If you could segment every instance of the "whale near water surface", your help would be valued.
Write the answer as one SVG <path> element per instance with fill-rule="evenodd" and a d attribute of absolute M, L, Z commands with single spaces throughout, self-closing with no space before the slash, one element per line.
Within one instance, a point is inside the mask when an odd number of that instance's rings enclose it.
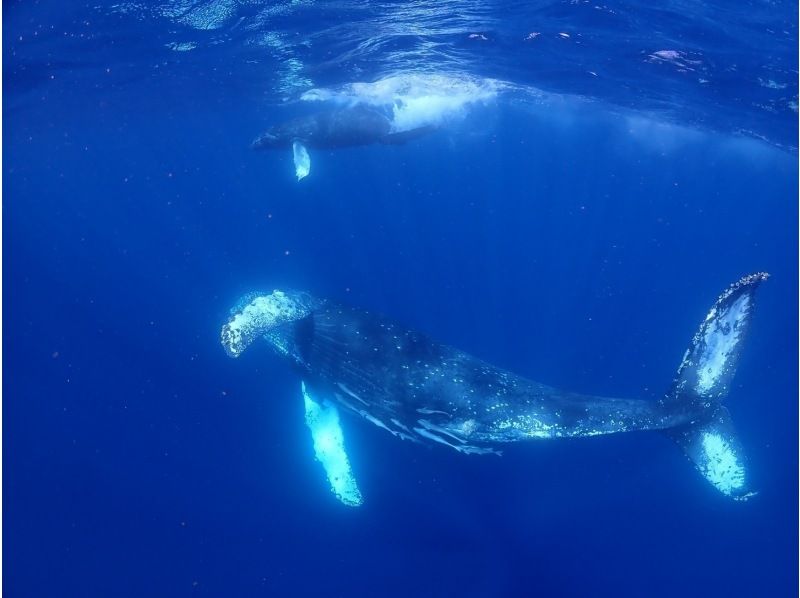
<path fill-rule="evenodd" d="M 476 106 L 491 104 L 497 97 L 499 92 L 510 87 L 501 81 L 471 77 L 461 74 L 406 74 L 386 77 L 375 81 L 350 83 L 336 88 L 319 88 L 308 90 L 300 96 L 299 103 L 320 105 L 310 113 L 274 123 L 252 142 L 251 147 L 258 150 L 275 149 L 292 149 L 296 177 L 299 182 L 311 173 L 311 150 L 331 150 L 370 145 L 400 145 L 459 122 Z"/>
<path fill-rule="evenodd" d="M 415 139 L 433 131 L 436 127 L 432 125 L 425 125 L 401 131 L 396 130 L 390 117 L 378 108 L 361 105 L 349 107 L 336 108 L 289 120 L 271 127 L 254 140 L 250 146 L 254 149 L 292 149 L 295 170 L 298 182 L 310 174 L 311 164 L 309 149 L 336 149 L 376 144 L 397 145 Z"/>

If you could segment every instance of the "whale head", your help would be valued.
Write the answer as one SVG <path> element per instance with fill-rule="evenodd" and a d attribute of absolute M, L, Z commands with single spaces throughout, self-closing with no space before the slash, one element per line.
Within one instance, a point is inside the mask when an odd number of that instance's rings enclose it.
<path fill-rule="evenodd" d="M 274 290 L 271 294 L 253 293 L 244 296 L 231 311 L 230 319 L 221 329 L 221 342 L 227 354 L 231 357 L 237 357 L 258 338 L 268 333 L 277 327 L 287 323 L 299 320 L 309 315 L 321 302 L 305 292 Z"/>
<path fill-rule="evenodd" d="M 293 119 L 273 125 L 255 139 L 251 145 L 251 149 L 285 149 L 291 147 L 295 141 L 309 142 L 318 135 L 320 126 L 320 115 L 316 114 Z"/>
<path fill-rule="evenodd" d="M 252 142 L 251 147 L 253 149 L 271 149 L 283 147 L 287 145 L 287 141 L 283 136 L 279 135 L 271 129 L 263 133 Z"/>

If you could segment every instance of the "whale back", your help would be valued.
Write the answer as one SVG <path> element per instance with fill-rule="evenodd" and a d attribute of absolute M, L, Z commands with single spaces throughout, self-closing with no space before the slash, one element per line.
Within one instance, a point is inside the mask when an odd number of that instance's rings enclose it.
<path fill-rule="evenodd" d="M 420 425 L 421 420 L 448 426 L 456 422 L 493 420 L 495 415 L 484 408 L 486 404 L 504 404 L 512 408 L 523 398 L 528 402 L 539 399 L 553 389 L 522 378 L 447 345 L 438 343 L 424 334 L 409 329 L 383 316 L 326 301 L 321 307 L 300 320 L 276 328 L 265 336 L 275 349 L 295 364 L 304 379 L 336 396 L 342 404 L 372 420 L 377 419 L 387 427 L 392 420 L 411 430 Z"/>

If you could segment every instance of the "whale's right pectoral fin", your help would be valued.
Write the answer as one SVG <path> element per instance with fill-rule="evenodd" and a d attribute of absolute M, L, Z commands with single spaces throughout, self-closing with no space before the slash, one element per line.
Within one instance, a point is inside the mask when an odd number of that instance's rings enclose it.
<path fill-rule="evenodd" d="M 295 141 L 293 144 L 293 158 L 297 180 L 299 181 L 309 175 L 311 166 L 310 156 L 306 147 L 300 141 Z"/>
<path fill-rule="evenodd" d="M 332 491 L 341 502 L 348 506 L 359 506 L 364 502 L 351 468 L 344 444 L 344 439 L 338 410 L 334 404 L 318 396 L 303 382 L 302 389 L 304 399 L 306 424 L 311 431 L 316 459 L 320 462 L 325 470 Z"/>

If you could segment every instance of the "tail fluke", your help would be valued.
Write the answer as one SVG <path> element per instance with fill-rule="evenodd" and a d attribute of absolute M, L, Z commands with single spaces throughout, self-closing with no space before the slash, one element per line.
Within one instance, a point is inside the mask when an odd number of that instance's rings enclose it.
<path fill-rule="evenodd" d="M 760 283 L 768 278 L 767 273 L 756 273 L 742 278 L 723 292 L 702 323 L 694 336 L 679 368 L 672 388 L 664 400 L 676 407 L 681 406 L 692 412 L 705 414 L 689 424 L 668 430 L 667 434 L 678 444 L 704 477 L 722 493 L 737 500 L 744 500 L 756 494 L 751 488 L 743 451 L 734 429 L 729 411 L 722 403 L 728 392 L 739 361 L 743 344 L 751 325 L 755 293 Z"/>

